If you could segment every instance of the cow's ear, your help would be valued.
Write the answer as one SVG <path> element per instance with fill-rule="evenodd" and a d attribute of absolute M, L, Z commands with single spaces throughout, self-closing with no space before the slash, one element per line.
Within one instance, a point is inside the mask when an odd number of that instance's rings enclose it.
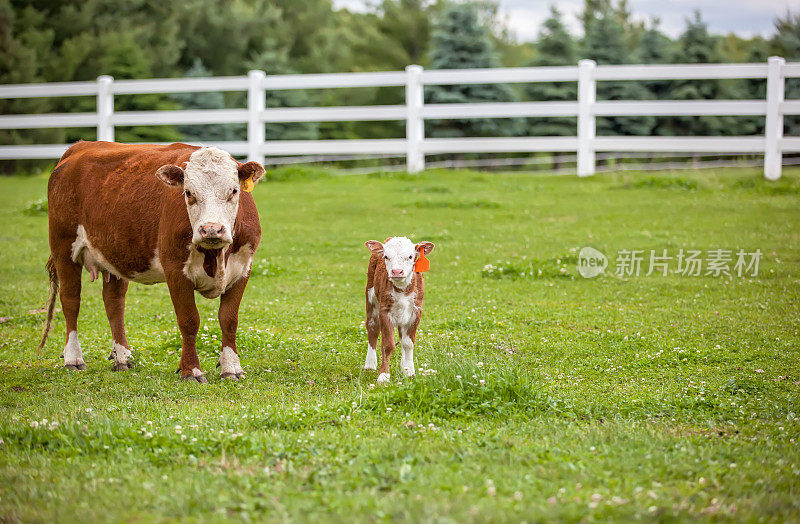
<path fill-rule="evenodd" d="M 251 161 L 240 165 L 238 168 L 238 179 L 243 183 L 248 180 L 252 180 L 253 184 L 257 183 L 265 174 L 265 170 L 263 166 L 257 162 Z"/>
<path fill-rule="evenodd" d="M 426 256 L 430 254 L 433 250 L 435 246 L 432 242 L 427 241 L 423 241 L 415 244 L 415 250 L 418 252 L 423 252 Z"/>
<path fill-rule="evenodd" d="M 161 181 L 170 186 L 182 186 L 184 182 L 184 172 L 182 168 L 176 165 L 167 164 L 161 167 L 156 171 L 156 175 Z"/>
<path fill-rule="evenodd" d="M 372 254 L 378 256 L 382 256 L 384 248 L 383 244 L 375 240 L 370 240 L 365 242 L 365 246 L 369 249 Z"/>

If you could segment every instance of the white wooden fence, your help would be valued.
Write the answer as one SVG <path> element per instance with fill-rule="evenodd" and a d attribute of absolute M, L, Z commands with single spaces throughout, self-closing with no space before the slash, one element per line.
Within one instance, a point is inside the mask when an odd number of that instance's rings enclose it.
<path fill-rule="evenodd" d="M 7 85 L 0 86 L 0 99 L 96 95 L 96 112 L 28 115 L 0 115 L 0 129 L 97 127 L 97 140 L 114 140 L 114 126 L 246 123 L 248 141 L 215 143 L 233 154 L 262 162 L 269 156 L 285 155 L 390 154 L 405 155 L 409 172 L 424 170 L 426 155 L 456 153 L 577 152 L 577 172 L 580 177 L 595 173 L 595 152 L 708 153 L 764 154 L 764 176 L 771 180 L 780 178 L 783 152 L 800 152 L 800 137 L 783 137 L 783 115 L 800 115 L 800 100 L 784 100 L 785 78 L 800 78 L 800 63 L 787 63 L 781 57 L 771 57 L 766 64 L 617 65 L 597 66 L 592 60 L 581 60 L 578 66 L 447 70 L 426 70 L 416 65 L 407 66 L 406 71 L 268 76 L 262 71 L 250 71 L 248 75 L 232 77 L 118 80 L 103 75 L 94 82 L 79 82 Z M 715 137 L 595 136 L 595 117 L 644 116 L 756 115 L 766 117 L 765 136 Z M 674 80 L 685 79 L 767 79 L 766 100 L 596 101 L 596 82 Z M 577 137 L 424 138 L 424 120 L 429 119 L 511 118 L 516 117 L 577 117 Z M 573 102 L 542 102 L 423 104 L 424 86 L 534 82 L 578 82 L 578 99 Z M 404 85 L 406 105 L 272 108 L 266 107 L 266 90 L 349 88 Z M 265 123 L 359 121 L 406 120 L 405 139 L 303 140 L 270 140 L 265 135 Z M 151 93 L 204 92 L 211 91 L 247 91 L 247 109 L 226 109 L 114 112 L 114 96 Z M 0 146 L 0 159 L 59 158 L 69 145 L 62 144 Z"/>

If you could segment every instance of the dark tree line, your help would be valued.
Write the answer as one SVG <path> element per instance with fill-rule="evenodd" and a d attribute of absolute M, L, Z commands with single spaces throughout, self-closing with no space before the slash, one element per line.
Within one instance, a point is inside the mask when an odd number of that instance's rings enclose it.
<path fill-rule="evenodd" d="M 510 66 L 573 65 L 581 58 L 592 58 L 600 64 L 764 61 L 772 53 L 800 61 L 800 13 L 788 13 L 775 22 L 775 33 L 770 39 L 712 35 L 699 13 L 688 13 L 684 32 L 674 40 L 659 30 L 658 19 L 644 24 L 633 20 L 626 0 L 586 0 L 580 19 L 585 34 L 579 39 L 568 31 L 561 15 L 554 7 L 535 42 L 519 43 L 508 33 L 492 0 L 465 2 L 441 0 L 383 0 L 365 14 L 333 9 L 332 0 L 185 0 L 177 3 L 154 0 L 0 0 L 0 83 L 93 80 L 102 73 L 119 79 L 187 76 L 244 75 L 250 68 L 264 69 L 268 74 L 398 70 L 413 62 L 436 69 Z M 764 81 L 675 81 L 671 82 L 605 82 L 598 85 L 598 99 L 727 99 L 764 97 Z M 681 117 L 677 118 L 618 117 L 598 119 L 598 134 L 692 134 L 715 135 L 761 133 L 762 118 Z M 427 103 L 536 100 L 575 100 L 575 83 L 552 84 L 440 86 L 426 88 Z M 429 122 L 426 132 L 433 136 L 573 135 L 576 125 L 574 118 L 454 120 Z M 331 90 L 268 92 L 268 106 L 402 104 L 402 88 L 362 88 Z M 361 123 L 279 124 L 267 126 L 268 137 L 285 139 L 403 136 L 401 123 L 365 122 Z M 211 126 L 148 126 L 116 129 L 120 141 L 233 140 L 244 138 L 245 125 Z M 245 94 L 237 93 L 118 96 L 115 110 L 242 107 Z M 0 101 L 2 114 L 94 111 L 92 97 L 68 98 Z M 94 137 L 91 129 L 1 131 L 0 144 L 53 143 Z M 800 97 L 800 81 L 787 83 L 787 97 Z M 800 133 L 800 120 L 788 119 L 788 133 Z"/>

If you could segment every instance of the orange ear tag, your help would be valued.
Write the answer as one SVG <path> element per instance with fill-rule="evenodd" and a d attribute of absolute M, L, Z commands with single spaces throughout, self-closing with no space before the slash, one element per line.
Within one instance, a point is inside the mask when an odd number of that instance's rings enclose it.
<path fill-rule="evenodd" d="M 251 192 L 254 188 L 253 175 L 251 174 L 248 178 L 241 182 L 241 189 L 246 192 Z"/>
<path fill-rule="evenodd" d="M 419 257 L 415 263 L 414 272 L 425 272 L 429 271 L 430 267 L 430 261 L 426 258 L 424 253 L 424 249 L 419 249 Z"/>

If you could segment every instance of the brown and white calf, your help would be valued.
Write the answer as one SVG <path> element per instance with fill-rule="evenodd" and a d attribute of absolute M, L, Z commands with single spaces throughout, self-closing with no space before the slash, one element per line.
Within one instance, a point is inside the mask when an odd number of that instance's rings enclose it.
<path fill-rule="evenodd" d="M 124 324 L 125 295 L 130 281 L 146 284 L 167 282 L 182 338 L 180 370 L 181 378 L 205 383 L 195 345 L 200 319 L 195 303 L 195 290 L 208 299 L 220 297 L 219 320 L 223 338 L 220 359 L 221 377 L 235 379 L 243 377 L 236 346 L 239 305 L 249 277 L 252 259 L 261 237 L 259 218 L 253 197 L 247 190 L 264 175 L 264 168 L 256 162 L 240 163 L 219 148 L 184 145 L 130 145 L 108 142 L 79 142 L 68 149 L 50 176 L 48 190 L 49 240 L 51 251 L 47 266 L 50 277 L 50 290 L 44 334 L 39 348 L 44 346 L 59 293 L 66 324 L 66 339 L 63 356 L 67 369 L 86 369 L 77 330 L 82 268 L 88 271 L 92 281 L 102 274 L 102 294 L 113 337 L 111 355 L 114 371 L 129 369 L 133 362 Z"/>
<path fill-rule="evenodd" d="M 367 275 L 366 298 L 366 325 L 368 337 L 368 347 L 364 370 L 377 370 L 377 356 L 376 351 L 378 336 L 381 335 L 381 352 L 382 356 L 378 384 L 390 381 L 390 357 L 395 347 L 394 328 L 398 330 L 402 352 L 401 361 L 401 371 L 406 376 L 413 376 L 415 372 L 413 353 L 417 330 L 421 318 L 424 298 L 424 278 L 420 270 L 428 270 L 417 266 L 418 259 L 433 252 L 434 244 L 426 241 L 415 244 L 405 237 L 391 237 L 383 244 L 374 240 L 367 241 L 365 245 L 371 252 Z"/>

